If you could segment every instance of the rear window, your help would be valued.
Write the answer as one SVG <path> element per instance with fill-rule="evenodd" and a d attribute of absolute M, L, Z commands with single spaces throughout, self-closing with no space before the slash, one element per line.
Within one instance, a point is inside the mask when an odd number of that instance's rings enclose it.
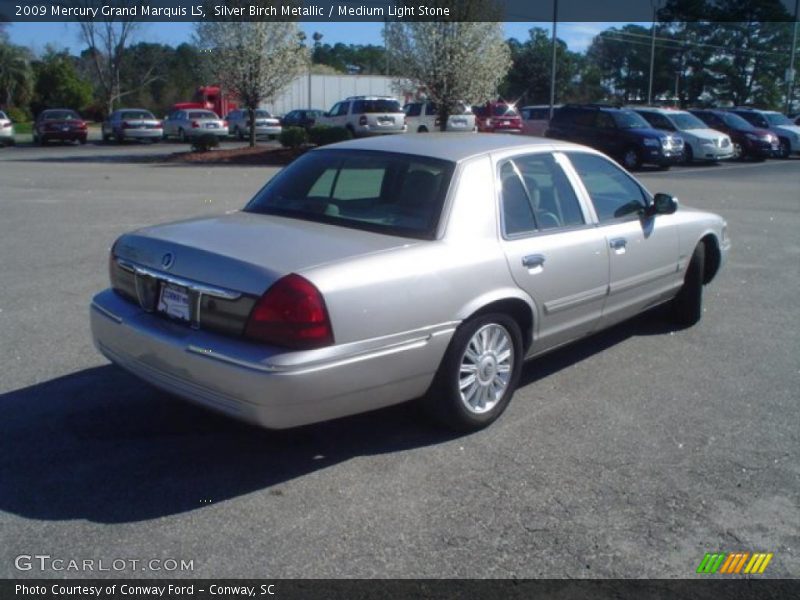
<path fill-rule="evenodd" d="M 256 110 L 255 113 L 256 118 L 272 118 L 272 115 L 266 110 Z M 245 117 L 246 115 L 248 113 L 245 113 Z"/>
<path fill-rule="evenodd" d="M 43 120 L 80 120 L 80 116 L 74 111 L 65 110 L 63 111 L 49 111 L 43 114 Z"/>
<path fill-rule="evenodd" d="M 4 112 L 0 111 L 0 119 L 6 119 L 8 118 Z"/>
<path fill-rule="evenodd" d="M 120 118 L 124 120 L 128 119 L 131 120 L 141 119 L 148 120 L 153 120 L 156 118 L 150 112 L 146 111 L 126 111 L 120 114 Z"/>
<path fill-rule="evenodd" d="M 374 99 L 372 100 L 357 100 L 354 102 L 352 111 L 354 114 L 375 113 L 399 113 L 403 112 L 400 104 L 398 101 L 391 99 Z"/>
<path fill-rule="evenodd" d="M 519 114 L 514 107 L 509 105 L 503 104 L 497 104 L 492 107 L 492 115 L 498 117 L 506 116 L 509 117 L 514 117 L 519 116 Z"/>
<path fill-rule="evenodd" d="M 309 152 L 291 164 L 265 186 L 245 207 L 245 211 L 328 223 L 334 225 L 368 230 L 386 234 L 433 240 L 446 193 L 455 165 L 447 161 L 418 156 L 381 152 L 334 150 Z"/>
<path fill-rule="evenodd" d="M 189 119 L 219 119 L 215 113 L 208 111 L 194 111 L 189 113 Z"/>

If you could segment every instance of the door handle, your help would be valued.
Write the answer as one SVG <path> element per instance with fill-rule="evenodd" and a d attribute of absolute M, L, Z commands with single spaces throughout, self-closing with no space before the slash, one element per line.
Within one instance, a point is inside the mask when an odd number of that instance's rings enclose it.
<path fill-rule="evenodd" d="M 529 255 L 522 258 L 522 263 L 524 267 L 531 269 L 531 268 L 542 267 L 545 261 L 545 256 L 538 254 L 532 254 L 534 255 Z"/>
<path fill-rule="evenodd" d="M 616 250 L 620 250 L 626 248 L 627 240 L 623 238 L 616 238 L 611 240 L 610 240 L 609 244 L 612 249 Z"/>

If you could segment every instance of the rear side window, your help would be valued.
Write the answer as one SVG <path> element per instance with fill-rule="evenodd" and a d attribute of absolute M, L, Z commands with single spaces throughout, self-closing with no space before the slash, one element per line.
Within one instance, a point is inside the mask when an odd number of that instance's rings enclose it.
<path fill-rule="evenodd" d="M 406 105 L 405 113 L 407 116 L 414 117 L 420 116 L 421 110 L 422 105 L 418 103 L 414 103 Z"/>
<path fill-rule="evenodd" d="M 638 215 L 640 210 L 646 207 L 647 201 L 643 189 L 621 168 L 609 160 L 597 155 L 576 152 L 567 154 L 581 179 L 590 197 L 598 217 L 601 223 L 623 218 L 629 218 L 633 215 Z"/>
<path fill-rule="evenodd" d="M 454 170 L 454 164 L 447 161 L 416 156 L 383 152 L 328 150 L 310 152 L 295 161 L 266 185 L 246 207 L 244 211 L 329 223 L 333 225 L 363 229 L 394 235 L 433 240 L 446 193 Z"/>
<path fill-rule="evenodd" d="M 514 158 L 504 163 L 500 169 L 503 219 L 504 232 L 508 237 L 532 232 L 537 230 L 542 231 L 579 226 L 585 223 L 579 201 L 572 186 L 561 167 L 551 154 L 534 154 Z"/>
<path fill-rule="evenodd" d="M 390 99 L 375 99 L 371 100 L 355 100 L 352 113 L 356 114 L 375 113 L 396 113 L 403 112 L 398 101 Z"/>

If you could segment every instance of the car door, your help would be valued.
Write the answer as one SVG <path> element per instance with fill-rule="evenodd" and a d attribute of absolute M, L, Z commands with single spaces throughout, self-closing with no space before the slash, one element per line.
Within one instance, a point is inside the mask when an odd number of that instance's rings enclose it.
<path fill-rule="evenodd" d="M 601 111 L 597 111 L 595 117 L 595 127 L 592 133 L 593 140 L 591 146 L 600 150 L 609 156 L 620 157 L 626 149 L 627 141 L 622 139 L 622 136 L 611 114 Z"/>
<path fill-rule="evenodd" d="M 536 305 L 535 342 L 530 353 L 535 354 L 576 339 L 593 331 L 600 319 L 608 287 L 609 252 L 604 234 L 592 223 L 590 215 L 575 190 L 576 179 L 573 172 L 564 170 L 563 164 L 569 164 L 561 153 L 538 153 L 521 155 L 501 161 L 498 165 L 500 200 L 501 243 L 515 282 L 530 295 Z"/>
<path fill-rule="evenodd" d="M 609 288 L 602 315 L 603 326 L 622 320 L 670 297 L 683 282 L 679 270 L 679 242 L 675 219 L 672 215 L 644 216 L 644 212 L 651 201 L 646 191 L 623 169 L 605 157 L 583 152 L 566 152 L 581 182 L 583 190 L 589 200 L 598 224 L 598 231 L 604 236 L 609 255 Z"/>

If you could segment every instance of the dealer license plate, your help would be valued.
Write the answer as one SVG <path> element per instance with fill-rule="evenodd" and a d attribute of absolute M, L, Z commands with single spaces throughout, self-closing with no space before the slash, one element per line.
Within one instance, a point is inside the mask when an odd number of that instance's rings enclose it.
<path fill-rule="evenodd" d="M 177 319 L 189 321 L 190 319 L 189 296 L 186 288 L 172 284 L 166 283 L 162 285 L 158 305 L 158 311 Z"/>

